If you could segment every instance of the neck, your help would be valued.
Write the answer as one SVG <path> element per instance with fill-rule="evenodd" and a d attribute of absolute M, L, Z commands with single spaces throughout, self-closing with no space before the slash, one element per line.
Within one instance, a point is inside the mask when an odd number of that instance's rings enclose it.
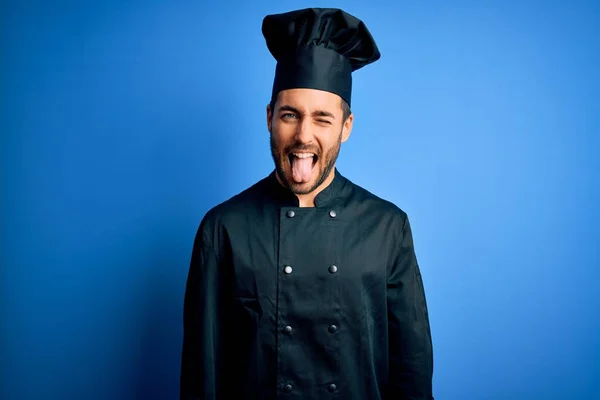
<path fill-rule="evenodd" d="M 318 194 L 331 184 L 335 176 L 335 166 L 334 166 L 327 177 L 316 189 L 311 192 L 307 194 L 295 194 L 299 201 L 299 207 L 315 207 L 315 199 Z M 276 172 L 276 176 L 279 182 L 279 183 L 283 185 L 282 180 Z"/>

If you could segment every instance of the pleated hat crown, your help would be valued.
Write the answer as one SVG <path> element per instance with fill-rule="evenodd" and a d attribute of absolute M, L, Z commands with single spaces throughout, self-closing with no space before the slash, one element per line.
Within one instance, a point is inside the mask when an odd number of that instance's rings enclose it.
<path fill-rule="evenodd" d="M 352 90 L 352 72 L 378 60 L 380 56 L 379 50 L 372 36 L 363 22 L 342 10 L 329 8 L 309 8 L 280 14 L 273 14 L 265 17 L 262 26 L 262 32 L 269 50 L 277 62 L 272 94 L 273 100 L 281 90 L 297 88 L 308 88 L 328 91 L 337 94 L 350 105 Z"/>

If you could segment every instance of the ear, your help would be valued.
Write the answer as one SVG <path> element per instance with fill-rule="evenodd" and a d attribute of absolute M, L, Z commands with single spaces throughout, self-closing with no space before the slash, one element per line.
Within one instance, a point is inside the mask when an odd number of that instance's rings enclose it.
<path fill-rule="evenodd" d="M 350 135 L 352 130 L 353 124 L 354 115 L 350 114 L 343 124 L 342 137 L 342 142 L 346 142 L 348 139 Z"/>
<path fill-rule="evenodd" d="M 272 123 L 272 111 L 269 104 L 266 107 L 267 125 L 269 133 L 271 133 Z"/>

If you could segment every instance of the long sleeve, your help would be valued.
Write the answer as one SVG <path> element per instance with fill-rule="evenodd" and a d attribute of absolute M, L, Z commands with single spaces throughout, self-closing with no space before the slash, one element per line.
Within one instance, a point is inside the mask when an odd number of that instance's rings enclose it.
<path fill-rule="evenodd" d="M 183 339 L 180 384 L 180 400 L 213 400 L 222 398 L 222 379 L 225 354 L 224 347 L 228 301 L 226 296 L 228 284 L 225 269 L 220 263 L 210 240 L 203 232 L 201 227 L 196 236 L 185 290 L 183 318 Z"/>
<path fill-rule="evenodd" d="M 389 271 L 387 286 L 389 350 L 389 368 L 390 372 L 386 399 L 403 400 L 432 400 L 433 352 L 428 312 L 422 279 L 414 249 L 412 233 L 408 218 L 405 214 L 401 222 L 402 226 L 400 242 L 396 252 L 395 260 Z"/>

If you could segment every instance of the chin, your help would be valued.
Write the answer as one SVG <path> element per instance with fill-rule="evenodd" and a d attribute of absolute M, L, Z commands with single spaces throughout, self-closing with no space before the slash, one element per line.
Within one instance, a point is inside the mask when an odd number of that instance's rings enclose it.
<path fill-rule="evenodd" d="M 292 180 L 293 181 L 287 181 L 289 182 L 290 190 L 295 194 L 300 195 L 304 195 L 308 194 L 312 192 L 316 189 L 315 181 L 314 179 L 310 181 L 305 183 L 297 183 Z"/>
<path fill-rule="evenodd" d="M 326 178 L 323 174 L 323 170 L 318 167 L 320 166 L 315 165 L 310 178 L 307 182 L 300 183 L 296 183 L 293 179 L 291 169 L 288 170 L 285 176 L 286 177 L 287 185 L 294 194 L 301 195 L 306 195 L 311 193 L 317 189 L 319 185 L 321 185 Z"/>
<path fill-rule="evenodd" d="M 282 157 L 276 158 L 274 153 L 273 157 L 275 161 L 276 171 L 282 182 L 291 192 L 297 195 L 306 195 L 313 192 L 325 181 L 326 177 L 324 175 L 325 171 L 319 162 L 315 163 L 311 176 L 308 182 L 300 183 L 296 183 L 293 179 L 291 165 L 287 157 Z"/>

